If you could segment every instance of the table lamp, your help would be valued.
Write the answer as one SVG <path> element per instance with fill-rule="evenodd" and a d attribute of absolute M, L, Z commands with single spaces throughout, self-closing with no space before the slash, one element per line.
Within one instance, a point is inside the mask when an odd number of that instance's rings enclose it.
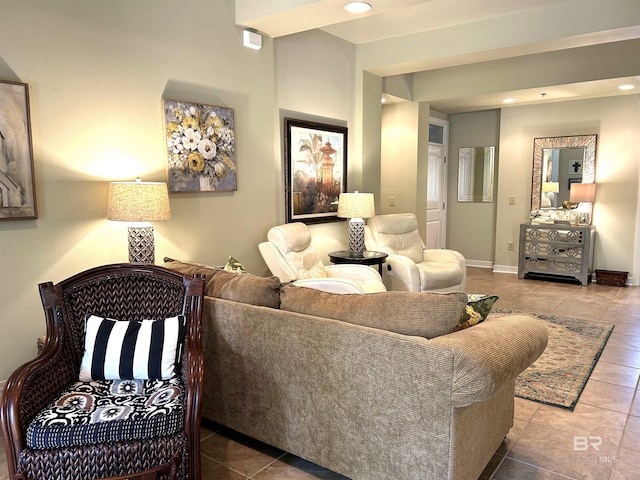
<path fill-rule="evenodd" d="M 109 193 L 107 218 L 113 221 L 136 222 L 138 225 L 129 225 L 128 230 L 129 254 L 129 263 L 155 263 L 154 231 L 152 226 L 149 222 L 169 219 L 171 216 L 167 186 L 165 182 L 142 182 L 138 177 L 135 182 L 110 182 L 109 187 Z"/>
<path fill-rule="evenodd" d="M 595 190 L 596 186 L 595 183 L 573 183 L 570 187 L 570 202 L 577 203 L 581 203 L 576 210 L 578 217 L 578 225 L 589 225 L 591 222 L 591 218 L 592 204 L 595 199 Z"/>
<path fill-rule="evenodd" d="M 555 207 L 555 194 L 559 192 L 559 182 L 542 182 L 542 193 L 544 193 L 546 197 L 549 201 L 550 205 Z"/>
<path fill-rule="evenodd" d="M 362 257 L 365 249 L 364 234 L 364 228 L 365 224 L 363 219 L 375 216 L 374 195 L 371 193 L 361 193 L 357 192 L 351 193 L 340 193 L 337 216 L 343 218 L 349 218 L 349 251 L 351 256 L 356 257 Z"/>

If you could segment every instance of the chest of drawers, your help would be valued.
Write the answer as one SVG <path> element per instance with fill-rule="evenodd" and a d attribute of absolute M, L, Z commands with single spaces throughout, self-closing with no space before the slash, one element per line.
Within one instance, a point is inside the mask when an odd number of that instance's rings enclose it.
<path fill-rule="evenodd" d="M 592 269 L 593 250 L 595 237 L 595 226 L 572 226 L 565 224 L 521 224 L 520 228 L 518 278 L 533 277 L 561 277 L 576 278 L 583 286 L 589 282 Z"/>

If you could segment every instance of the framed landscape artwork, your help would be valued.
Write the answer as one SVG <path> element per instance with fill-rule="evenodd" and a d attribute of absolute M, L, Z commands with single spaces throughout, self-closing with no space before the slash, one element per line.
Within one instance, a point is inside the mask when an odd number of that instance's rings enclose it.
<path fill-rule="evenodd" d="M 234 110 L 230 108 L 165 99 L 163 103 L 165 126 L 165 134 L 168 164 L 168 180 L 169 192 L 196 192 L 235 191 L 237 187 L 235 147 L 235 125 Z"/>
<path fill-rule="evenodd" d="M 347 127 L 312 122 L 285 117 L 285 194 L 287 222 L 319 223 L 338 220 L 337 213 L 339 195 L 346 191 L 347 153 Z"/>
<path fill-rule="evenodd" d="M 0 80 L 0 220 L 37 219 L 37 211 L 33 162 L 33 154 L 30 122 L 28 84 Z"/>

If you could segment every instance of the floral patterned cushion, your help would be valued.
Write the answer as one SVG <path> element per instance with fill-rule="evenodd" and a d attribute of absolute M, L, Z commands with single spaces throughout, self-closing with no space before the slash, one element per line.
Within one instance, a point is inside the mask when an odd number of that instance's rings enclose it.
<path fill-rule="evenodd" d="M 178 377 L 167 380 L 96 380 L 89 382 L 76 382 L 61 394 L 59 398 L 38 414 L 28 427 L 26 440 L 28 447 L 36 449 L 57 448 L 99 443 L 150 438 L 174 434 L 182 427 L 184 420 L 184 390 Z"/>
<path fill-rule="evenodd" d="M 236 273 L 246 273 L 246 270 L 244 266 L 237 260 L 233 257 L 229 256 L 227 263 L 224 265 L 223 270 L 230 271 Z"/>
<path fill-rule="evenodd" d="M 498 296 L 493 296 L 470 294 L 468 297 L 468 302 L 460 318 L 456 331 L 476 325 L 484 321 L 489 314 L 494 303 L 498 300 Z"/>

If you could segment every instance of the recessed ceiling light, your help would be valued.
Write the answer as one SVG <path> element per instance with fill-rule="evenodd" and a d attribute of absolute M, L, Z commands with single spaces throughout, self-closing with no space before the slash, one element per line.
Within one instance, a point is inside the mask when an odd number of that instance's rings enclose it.
<path fill-rule="evenodd" d="M 345 3 L 344 9 L 351 13 L 361 13 L 369 11 L 372 7 L 370 3 L 364 2 L 350 2 L 346 4 Z"/>
<path fill-rule="evenodd" d="M 635 88 L 635 86 L 631 84 L 625 84 L 618 86 L 618 89 L 621 90 L 631 90 Z"/>
<path fill-rule="evenodd" d="M 502 103 L 508 104 L 513 103 L 517 100 L 514 98 L 506 98 L 502 100 Z"/>

